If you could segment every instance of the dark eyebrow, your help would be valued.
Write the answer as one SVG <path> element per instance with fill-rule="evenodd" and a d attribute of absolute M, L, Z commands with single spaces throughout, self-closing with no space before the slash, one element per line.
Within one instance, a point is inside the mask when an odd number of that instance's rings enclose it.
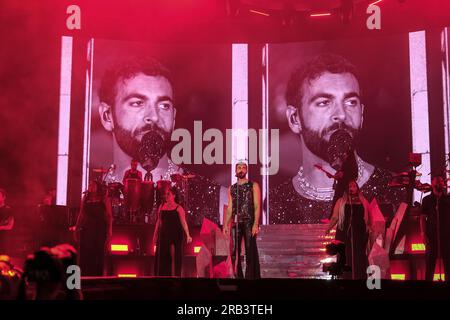
<path fill-rule="evenodd" d="M 123 101 L 125 101 L 123 102 L 130 100 L 128 99 L 137 98 L 143 100 L 148 100 L 148 98 L 146 96 L 139 93 L 138 93 L 133 92 L 125 96 L 122 100 Z"/>
<path fill-rule="evenodd" d="M 360 95 L 356 92 L 348 92 L 350 93 L 346 93 L 344 97 L 344 99 L 352 98 L 356 97 L 356 98 L 360 99 Z"/>
<path fill-rule="evenodd" d="M 156 101 L 158 104 L 158 102 L 167 101 L 171 101 L 169 102 L 173 103 L 173 99 L 171 97 L 167 96 L 159 96 Z"/>
<path fill-rule="evenodd" d="M 326 93 L 321 92 L 316 94 L 310 98 L 310 102 L 312 102 L 319 98 L 323 98 L 332 99 L 334 98 L 334 95 Z M 349 92 L 344 95 L 344 99 L 346 99 L 356 97 L 360 99 L 360 95 L 356 92 Z"/>
<path fill-rule="evenodd" d="M 148 97 L 142 94 L 133 92 L 124 97 L 122 100 L 124 101 L 128 101 L 129 99 L 136 98 L 143 100 L 148 100 Z M 173 103 L 173 99 L 171 97 L 167 96 L 159 96 L 156 101 L 158 103 L 162 101 L 169 101 Z"/>
<path fill-rule="evenodd" d="M 323 98 L 332 99 L 334 96 L 331 94 L 321 92 L 316 94 L 310 98 L 310 102 L 312 102 L 319 98 Z"/>

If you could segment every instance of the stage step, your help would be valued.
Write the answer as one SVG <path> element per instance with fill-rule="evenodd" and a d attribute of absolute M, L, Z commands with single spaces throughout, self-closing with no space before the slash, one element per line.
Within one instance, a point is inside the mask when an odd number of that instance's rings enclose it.
<path fill-rule="evenodd" d="M 262 278 L 308 278 L 329 279 L 328 274 L 322 271 L 322 260 L 329 257 L 325 251 L 326 244 L 330 241 L 330 237 L 325 237 L 325 232 L 328 225 L 318 224 L 305 224 L 301 225 L 266 225 L 262 226 L 257 239 L 261 272 Z"/>

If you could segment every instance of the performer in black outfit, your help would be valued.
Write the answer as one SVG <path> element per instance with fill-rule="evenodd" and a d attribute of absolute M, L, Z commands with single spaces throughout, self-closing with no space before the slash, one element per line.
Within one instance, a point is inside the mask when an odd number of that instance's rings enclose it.
<path fill-rule="evenodd" d="M 14 225 L 14 219 L 11 208 L 5 203 L 6 197 L 6 193 L 5 189 L 0 188 L 0 255 L 8 253 L 9 249 L 8 244 L 8 232 L 11 231 Z"/>
<path fill-rule="evenodd" d="M 255 182 L 250 181 L 246 178 L 247 172 L 247 163 L 240 162 L 236 164 L 236 174 L 238 181 L 229 188 L 229 198 L 226 218 L 224 224 L 224 233 L 229 235 L 230 231 L 230 224 L 232 224 L 231 250 L 233 264 L 235 267 L 235 276 L 238 278 L 243 278 L 241 262 L 241 244 L 243 238 L 245 243 L 246 264 L 245 279 L 256 279 L 260 278 L 260 273 L 259 258 L 256 241 L 256 237 L 259 230 L 259 224 L 261 196 L 259 185 Z M 236 262 L 236 246 L 238 250 L 237 265 Z"/>
<path fill-rule="evenodd" d="M 445 280 L 449 282 L 450 276 L 450 199 L 446 192 L 444 180 L 441 176 L 437 176 L 432 179 L 432 193 L 423 198 L 422 203 L 421 232 L 426 242 L 426 279 L 432 282 L 436 264 L 436 259 L 440 256 L 443 262 L 444 269 L 441 273 L 445 273 Z"/>
<path fill-rule="evenodd" d="M 111 204 L 109 198 L 101 192 L 101 184 L 96 181 L 90 181 L 88 191 L 83 197 L 79 214 L 76 225 L 70 229 L 73 231 L 79 231 L 80 263 L 81 271 L 83 276 L 103 276 L 105 250 L 107 251 L 112 232 L 112 223 Z"/>
<path fill-rule="evenodd" d="M 336 234 L 335 239 L 344 242 L 346 251 L 346 264 L 352 268 L 352 279 L 363 279 L 367 278 L 367 274 L 368 260 L 366 252 L 368 239 L 369 223 L 368 208 L 369 204 L 360 191 L 356 181 L 353 180 L 348 183 L 346 191 L 342 197 L 338 199 L 335 205 L 327 233 L 337 224 Z"/>
<path fill-rule="evenodd" d="M 152 243 L 156 244 L 155 263 L 155 276 L 181 276 L 183 252 L 183 230 L 185 234 L 187 243 L 192 241 L 186 221 L 184 209 L 174 200 L 177 192 L 175 188 L 166 187 L 163 193 L 164 197 L 164 201 L 159 208 L 158 213 L 158 220 L 156 224 Z"/>

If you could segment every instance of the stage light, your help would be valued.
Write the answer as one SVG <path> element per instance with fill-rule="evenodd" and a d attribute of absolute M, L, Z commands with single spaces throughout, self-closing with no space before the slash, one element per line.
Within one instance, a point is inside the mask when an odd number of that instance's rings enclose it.
<path fill-rule="evenodd" d="M 397 280 L 404 281 L 406 279 L 406 275 L 404 274 L 391 274 L 391 280 Z"/>
<path fill-rule="evenodd" d="M 382 2 L 382 0 L 378 0 L 376 1 L 375 1 L 369 4 L 368 6 L 376 5 L 377 4 L 381 2 Z"/>
<path fill-rule="evenodd" d="M 426 247 L 424 243 L 415 243 L 411 244 L 411 250 L 414 252 L 422 252 L 426 251 Z"/>
<path fill-rule="evenodd" d="M 111 247 L 111 251 L 114 252 L 129 252 L 129 248 L 128 245 L 120 244 L 112 244 Z"/>
<path fill-rule="evenodd" d="M 445 274 L 434 274 L 433 281 L 445 281 Z"/>
<path fill-rule="evenodd" d="M 318 13 L 310 14 L 310 17 L 318 17 L 331 16 L 331 13 L 329 12 L 325 12 L 327 13 Z"/>
<path fill-rule="evenodd" d="M 136 278 L 137 276 L 137 274 L 118 274 L 117 277 L 122 278 Z"/>
<path fill-rule="evenodd" d="M 249 12 L 259 15 L 260 15 L 268 17 L 271 15 L 269 14 L 264 12 L 251 9 L 250 8 Z"/>
<path fill-rule="evenodd" d="M 201 246 L 194 246 L 194 253 L 198 254 L 200 252 L 201 248 Z"/>

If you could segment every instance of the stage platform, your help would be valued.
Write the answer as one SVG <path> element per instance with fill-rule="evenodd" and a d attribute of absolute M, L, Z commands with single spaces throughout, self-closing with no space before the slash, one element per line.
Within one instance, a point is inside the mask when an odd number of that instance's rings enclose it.
<path fill-rule="evenodd" d="M 205 301 L 266 301 L 325 300 L 450 300 L 450 282 L 403 281 L 381 280 L 381 289 L 368 290 L 366 281 L 307 279 L 263 279 L 257 280 L 225 279 L 183 278 L 164 278 L 146 277 L 132 278 L 101 277 L 97 278 L 82 278 L 82 289 L 85 300 L 138 300 Z"/>

